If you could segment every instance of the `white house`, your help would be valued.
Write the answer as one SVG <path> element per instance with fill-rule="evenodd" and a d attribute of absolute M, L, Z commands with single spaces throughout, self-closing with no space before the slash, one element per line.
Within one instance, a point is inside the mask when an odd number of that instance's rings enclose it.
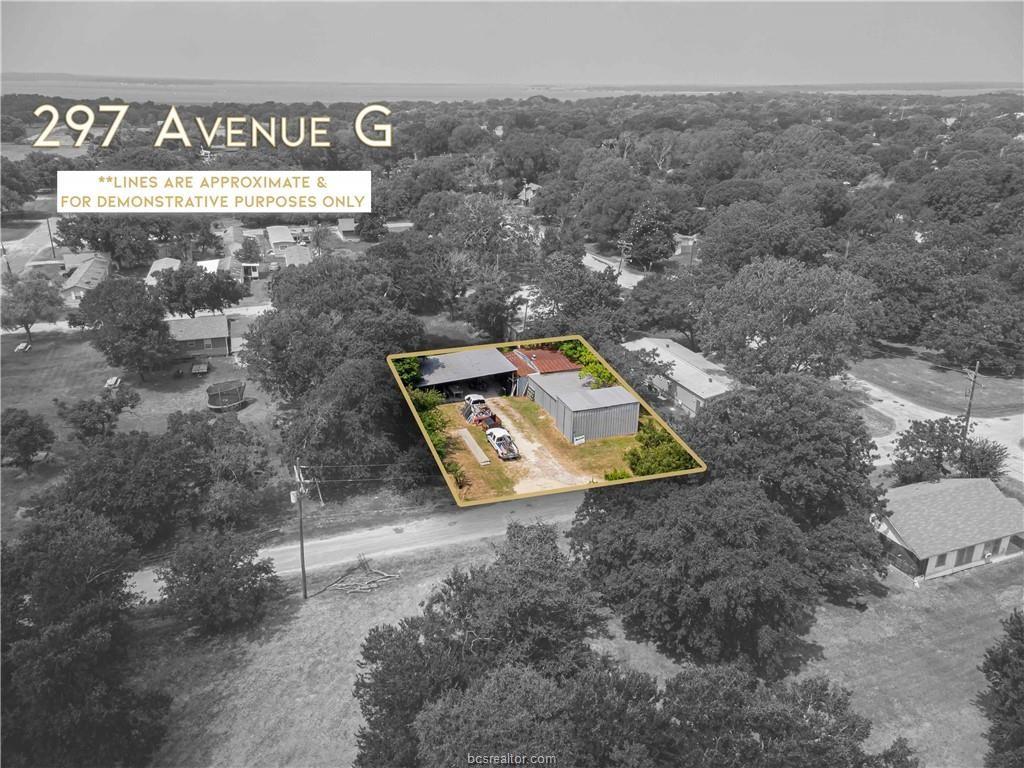
<path fill-rule="evenodd" d="M 657 375 L 652 383 L 663 394 L 692 415 L 710 400 L 727 392 L 732 384 L 732 380 L 720 365 L 693 351 L 669 339 L 652 337 L 645 337 L 623 344 L 625 349 L 652 352 L 659 361 L 670 366 L 668 379 Z"/>

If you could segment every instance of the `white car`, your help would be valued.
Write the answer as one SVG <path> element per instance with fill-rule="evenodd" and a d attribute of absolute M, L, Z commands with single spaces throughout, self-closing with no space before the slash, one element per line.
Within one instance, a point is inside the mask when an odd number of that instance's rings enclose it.
<path fill-rule="evenodd" d="M 497 454 L 500 459 L 507 460 L 518 458 L 519 454 L 518 450 L 508 431 L 502 428 L 492 428 L 485 431 L 485 434 L 488 441 Z"/>
<path fill-rule="evenodd" d="M 465 396 L 464 399 L 465 402 L 470 405 L 481 405 L 485 404 L 485 398 L 481 395 L 472 393 Z"/>

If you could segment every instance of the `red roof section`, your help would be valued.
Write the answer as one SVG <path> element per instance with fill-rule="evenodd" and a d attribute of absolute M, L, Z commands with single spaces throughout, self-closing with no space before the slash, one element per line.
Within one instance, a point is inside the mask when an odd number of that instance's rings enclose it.
<path fill-rule="evenodd" d="M 571 361 L 561 352 L 547 349 L 523 349 L 504 353 L 505 358 L 515 366 L 518 376 L 526 376 L 536 373 L 554 373 L 579 370 L 581 366 Z M 524 355 L 530 359 L 529 363 L 525 360 Z"/>

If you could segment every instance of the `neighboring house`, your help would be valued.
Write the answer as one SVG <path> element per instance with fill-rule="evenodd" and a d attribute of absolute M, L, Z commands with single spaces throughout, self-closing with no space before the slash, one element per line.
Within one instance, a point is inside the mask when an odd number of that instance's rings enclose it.
<path fill-rule="evenodd" d="M 504 353 L 504 357 L 516 367 L 515 378 L 511 393 L 519 397 L 525 395 L 530 375 L 538 373 L 555 373 L 581 370 L 581 366 L 573 362 L 560 352 L 555 350 L 536 348 L 538 349 L 517 349 Z"/>
<path fill-rule="evenodd" d="M 694 414 L 709 401 L 728 391 L 733 383 L 722 367 L 702 355 L 666 338 L 644 337 L 635 341 L 624 343 L 624 347 L 632 351 L 647 351 L 655 354 L 658 360 L 669 365 L 669 377 L 655 376 L 651 383 L 667 397 L 689 413 Z"/>
<path fill-rule="evenodd" d="M 621 435 L 632 435 L 638 430 L 640 402 L 627 390 L 620 386 L 591 389 L 575 370 L 567 372 L 530 375 L 525 397 L 533 400 L 552 416 L 559 431 L 573 444 L 580 444 L 588 440 Z"/>
<path fill-rule="evenodd" d="M 100 254 L 94 254 L 91 258 L 78 264 L 64 282 L 59 292 L 67 306 L 74 308 L 79 306 L 83 297 L 110 274 L 111 261 L 107 256 Z"/>
<path fill-rule="evenodd" d="M 891 563 L 909 575 L 928 579 L 1019 556 L 1024 548 L 1024 505 L 1002 494 L 990 479 L 977 479 L 944 479 L 933 482 L 916 483 L 891 489 L 887 492 L 887 516 L 872 516 L 872 523 L 882 536 Z"/>
<path fill-rule="evenodd" d="M 516 197 L 525 205 L 529 205 L 541 188 L 541 186 L 532 182 L 530 182 L 525 184 Z"/>
<path fill-rule="evenodd" d="M 293 245 L 283 250 L 283 254 L 279 251 L 279 255 L 283 255 L 285 262 L 285 266 L 299 266 L 311 263 L 312 259 L 310 248 L 303 245 Z"/>
<path fill-rule="evenodd" d="M 171 338 L 177 343 L 180 354 L 184 357 L 203 357 L 226 356 L 231 354 L 229 323 L 225 315 L 213 315 L 194 318 L 179 318 L 168 320 Z"/>
<path fill-rule="evenodd" d="M 674 233 L 673 238 L 675 245 L 675 255 L 691 260 L 698 249 L 697 235 L 685 235 L 678 233 Z"/>
<path fill-rule="evenodd" d="M 241 258 L 245 237 L 241 226 L 233 226 L 226 229 L 222 235 L 224 256 L 219 266 L 219 270 L 227 273 L 240 282 L 259 278 L 260 268 L 260 259 L 245 261 Z"/>
<path fill-rule="evenodd" d="M 280 255 L 283 250 L 291 246 L 295 245 L 295 240 L 288 226 L 279 226 L 270 226 L 266 228 L 266 237 L 271 248 L 276 255 Z"/>
<path fill-rule="evenodd" d="M 337 231 L 341 239 L 345 241 L 345 234 L 354 234 L 355 230 L 356 222 L 353 217 L 347 217 L 343 218 L 338 218 Z"/>
<path fill-rule="evenodd" d="M 510 376 L 516 372 L 516 366 L 510 362 L 496 349 L 473 349 L 425 357 L 421 359 L 421 364 L 419 388 L 434 388 L 471 381 L 475 389 L 483 391 L 493 388 L 505 393 L 509 390 Z"/>
<path fill-rule="evenodd" d="M 157 273 L 166 270 L 171 270 L 176 271 L 180 269 L 181 261 L 173 258 L 166 257 L 155 260 L 152 264 L 145 279 L 145 283 L 150 286 L 155 286 L 157 283 Z"/>

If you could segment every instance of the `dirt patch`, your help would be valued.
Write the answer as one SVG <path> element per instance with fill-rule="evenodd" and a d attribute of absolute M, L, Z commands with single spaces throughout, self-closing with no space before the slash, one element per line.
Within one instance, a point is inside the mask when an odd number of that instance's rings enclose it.
<path fill-rule="evenodd" d="M 506 407 L 502 399 L 492 398 L 487 402 L 511 433 L 520 453 L 520 458 L 516 460 L 510 473 L 513 477 L 515 494 L 558 489 L 585 484 L 591 482 L 591 476 L 576 471 L 561 460 L 547 445 L 532 436 L 532 427 L 512 409 Z"/>

